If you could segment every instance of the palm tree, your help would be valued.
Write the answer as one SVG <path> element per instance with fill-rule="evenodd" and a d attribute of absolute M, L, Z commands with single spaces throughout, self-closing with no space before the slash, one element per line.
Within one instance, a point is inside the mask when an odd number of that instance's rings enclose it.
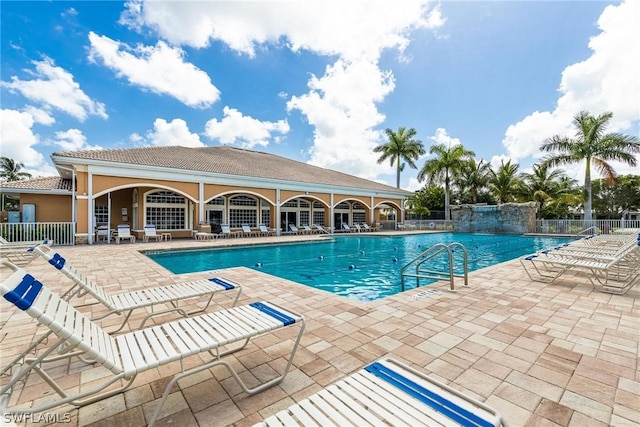
<path fill-rule="evenodd" d="M 491 168 L 490 164 L 486 163 L 481 159 L 478 163 L 473 157 L 466 162 L 463 162 L 456 178 L 456 184 L 461 194 L 461 198 L 469 201 L 475 204 L 478 200 L 478 196 L 479 192 L 487 187 L 489 181 Z"/>
<path fill-rule="evenodd" d="M 10 158 L 2 156 L 4 157 L 0 157 L 0 178 L 4 181 L 16 181 L 24 179 L 31 178 L 32 176 L 30 173 L 22 171 L 21 170 L 25 165 Z"/>
<path fill-rule="evenodd" d="M 472 151 L 467 150 L 460 144 L 454 146 L 441 144 L 431 146 L 429 153 L 437 155 L 434 158 L 427 160 L 418 175 L 418 180 L 421 181 L 428 177 L 429 184 L 438 183 L 444 183 L 445 187 L 445 219 L 450 221 L 450 210 L 449 203 L 451 179 L 456 176 L 462 165 L 476 154 Z"/>
<path fill-rule="evenodd" d="M 411 128 L 407 130 L 403 127 L 399 127 L 396 133 L 388 127 L 385 131 L 388 138 L 388 142 L 374 148 L 374 152 L 382 154 L 377 162 L 380 164 L 389 158 L 391 166 L 396 165 L 397 178 L 396 183 L 397 188 L 400 188 L 400 173 L 404 168 L 405 164 L 400 162 L 403 161 L 411 167 L 416 169 L 415 161 L 422 155 L 426 153 L 421 141 L 413 139 L 416 134 L 415 128 Z"/>
<path fill-rule="evenodd" d="M 499 203 L 506 203 L 514 200 L 514 195 L 520 191 L 521 191 L 521 183 L 517 176 L 517 171 L 520 165 L 516 163 L 512 164 L 510 159 L 505 163 L 503 159 L 497 172 L 492 170 L 491 171 L 492 176 L 489 181 L 489 185 L 497 199 Z"/>
<path fill-rule="evenodd" d="M 582 111 L 574 117 L 573 123 L 576 128 L 575 138 L 557 135 L 546 140 L 541 147 L 541 151 L 552 152 L 557 152 L 546 157 L 543 161 L 553 167 L 559 165 L 577 163 L 586 160 L 585 178 L 584 183 L 586 196 L 584 204 L 585 225 L 591 224 L 592 216 L 592 200 L 591 169 L 592 165 L 610 184 L 614 184 L 616 180 L 616 172 L 608 161 L 618 161 L 631 166 L 636 166 L 637 160 L 634 154 L 640 153 L 640 143 L 638 137 L 619 133 L 604 133 L 608 123 L 613 115 L 610 111 L 595 117 L 587 111 Z"/>
<path fill-rule="evenodd" d="M 539 218 L 543 218 L 543 209 L 546 202 L 554 199 L 561 193 L 560 178 L 565 175 L 561 169 L 553 169 L 546 163 L 533 165 L 533 173 L 522 173 L 521 176 L 523 195 L 529 200 L 533 200 L 538 203 L 537 213 Z"/>

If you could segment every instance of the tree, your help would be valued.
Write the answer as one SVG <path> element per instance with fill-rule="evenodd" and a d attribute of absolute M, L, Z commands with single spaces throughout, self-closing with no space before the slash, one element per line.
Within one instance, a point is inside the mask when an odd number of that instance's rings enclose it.
<path fill-rule="evenodd" d="M 617 161 L 636 167 L 637 161 L 634 154 L 640 153 L 640 143 L 638 137 L 616 133 L 605 133 L 606 128 L 613 114 L 608 112 L 595 117 L 586 111 L 582 111 L 574 117 L 573 124 L 576 128 L 576 133 L 574 138 L 556 135 L 546 140 L 541 146 L 541 150 L 547 152 L 555 152 L 544 159 L 545 163 L 553 167 L 560 165 L 578 163 L 582 161 L 586 162 L 584 186 L 586 194 L 584 205 L 585 223 L 589 224 L 592 219 L 592 194 L 591 171 L 592 165 L 611 184 L 616 182 L 616 172 L 608 162 Z"/>
<path fill-rule="evenodd" d="M 4 181 L 16 181 L 24 179 L 31 178 L 32 176 L 30 173 L 22 171 L 21 170 L 25 165 L 10 158 L 2 156 L 4 157 L 0 157 L 0 178 Z"/>
<path fill-rule="evenodd" d="M 429 184 L 440 183 L 444 183 L 445 187 L 445 219 L 450 221 L 450 212 L 449 203 L 451 179 L 456 176 L 463 164 L 475 155 L 475 153 L 466 149 L 460 144 L 454 146 L 441 144 L 431 146 L 429 153 L 437 155 L 434 158 L 427 160 L 418 175 L 418 180 L 422 181 L 427 178 Z"/>
<path fill-rule="evenodd" d="M 535 201 L 538 204 L 537 215 L 539 219 L 545 217 L 544 212 L 545 203 L 557 197 L 562 190 L 559 179 L 564 175 L 563 171 L 559 169 L 553 169 L 546 163 L 533 165 L 533 173 L 522 173 L 520 177 L 521 179 L 523 194 L 526 199 Z"/>
<path fill-rule="evenodd" d="M 388 127 L 385 131 L 388 138 L 388 142 L 374 148 L 374 152 L 382 154 L 377 162 L 380 164 L 389 158 L 391 166 L 396 165 L 396 171 L 397 175 L 396 184 L 397 188 L 400 188 L 400 172 L 404 169 L 404 165 L 403 161 L 411 167 L 416 169 L 415 161 L 421 156 L 426 153 L 421 141 L 413 139 L 416 134 L 415 128 L 411 128 L 407 130 L 403 127 L 399 127 L 396 133 Z"/>
<path fill-rule="evenodd" d="M 497 172 L 492 170 L 491 173 L 492 175 L 489 181 L 489 185 L 499 203 L 505 203 L 513 201 L 517 193 L 521 192 L 521 182 L 517 176 L 517 171 L 520 165 L 516 163 L 512 164 L 510 159 L 505 163 L 503 159 Z"/>
<path fill-rule="evenodd" d="M 478 163 L 473 157 L 467 161 L 462 163 L 455 181 L 459 191 L 459 198 L 461 203 L 478 203 L 479 197 L 487 187 L 491 173 L 491 169 L 490 164 L 486 163 L 481 159 Z"/>
<path fill-rule="evenodd" d="M 622 217 L 625 212 L 640 210 L 640 176 L 636 175 L 624 175 L 619 177 L 615 186 L 607 185 L 606 180 L 598 179 L 592 181 L 593 197 L 593 208 L 598 218 L 613 218 L 618 219 Z"/>
<path fill-rule="evenodd" d="M 431 215 L 432 211 L 444 211 L 444 201 L 445 197 L 443 188 L 435 185 L 429 185 L 431 186 L 426 186 L 416 192 L 407 198 L 407 205 L 408 209 L 417 214 L 424 215 Z"/>

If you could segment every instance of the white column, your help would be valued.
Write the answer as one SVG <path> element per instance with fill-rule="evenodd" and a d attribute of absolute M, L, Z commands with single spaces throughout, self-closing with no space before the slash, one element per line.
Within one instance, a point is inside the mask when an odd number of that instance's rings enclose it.
<path fill-rule="evenodd" d="M 276 215 L 275 222 L 276 228 L 276 236 L 280 236 L 282 231 L 280 227 L 280 214 L 281 204 L 280 200 L 281 196 L 279 187 L 276 190 L 276 203 L 275 207 L 276 207 L 275 211 L 276 211 L 275 215 Z"/>
<path fill-rule="evenodd" d="M 335 228 L 334 217 L 334 195 L 332 192 L 330 195 L 330 229 L 332 233 L 334 229 Z"/>
<path fill-rule="evenodd" d="M 93 180 L 93 176 L 91 172 L 88 172 L 88 210 L 87 208 L 88 221 L 87 240 L 88 244 L 93 244 L 94 234 L 94 213 L 95 211 L 94 206 L 92 182 Z"/>
<path fill-rule="evenodd" d="M 198 212 L 199 216 L 198 223 L 202 223 L 205 219 L 204 195 L 204 184 L 203 182 L 199 182 L 199 210 Z"/>

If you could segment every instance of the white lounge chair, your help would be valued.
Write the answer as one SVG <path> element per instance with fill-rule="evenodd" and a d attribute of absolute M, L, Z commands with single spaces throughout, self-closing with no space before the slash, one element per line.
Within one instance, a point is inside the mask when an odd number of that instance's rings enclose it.
<path fill-rule="evenodd" d="M 498 412 L 481 402 L 454 389 L 394 359 L 385 359 L 373 363 L 352 375 L 293 405 L 265 419 L 261 426 L 363 426 L 367 425 L 384 426 L 502 426 L 507 427 L 507 423 Z"/>
<path fill-rule="evenodd" d="M 259 225 L 260 235 L 263 236 L 271 236 L 274 234 L 266 225 L 262 224 Z"/>
<path fill-rule="evenodd" d="M 289 229 L 294 233 L 297 235 L 301 234 L 302 232 L 293 224 L 289 224 Z"/>
<path fill-rule="evenodd" d="M 39 245 L 48 247 L 53 244 L 53 241 L 46 239 L 38 242 L 19 242 L 11 243 L 9 242 L 0 244 L 0 258 L 6 258 L 13 263 L 20 266 L 25 266 L 32 262 L 37 256 L 33 249 Z"/>
<path fill-rule="evenodd" d="M 130 228 L 129 225 L 118 225 L 117 228 L 116 243 L 119 244 L 121 239 L 122 240 L 128 240 L 132 243 L 135 243 L 135 236 L 131 234 Z"/>
<path fill-rule="evenodd" d="M 316 224 L 314 224 L 313 227 L 315 227 L 318 233 L 330 234 L 328 233 L 330 232 L 323 227 L 323 226 Z"/>
<path fill-rule="evenodd" d="M 235 237 L 237 236 L 237 232 L 231 231 L 230 226 L 227 224 L 221 224 L 221 233 L 217 236 L 224 237 Z"/>
<path fill-rule="evenodd" d="M 640 234 L 634 245 L 623 247 L 613 255 L 591 254 L 579 253 L 559 255 L 544 254 L 538 253 L 525 256 L 520 258 L 520 262 L 530 279 L 536 281 L 547 281 L 552 284 L 568 272 L 580 273 L 584 274 L 593 286 L 602 292 L 618 294 L 624 294 L 640 281 Z"/>
<path fill-rule="evenodd" d="M 351 233 L 351 232 L 355 232 L 356 230 L 352 228 L 346 223 L 342 223 L 342 227 L 343 231 Z"/>
<path fill-rule="evenodd" d="M 125 326 L 133 310 L 149 308 L 149 313 L 142 319 L 138 328 L 142 328 L 149 318 L 155 316 L 172 312 L 176 312 L 182 316 L 187 317 L 207 310 L 215 294 L 224 291 L 237 291 L 232 306 L 236 304 L 242 289 L 241 285 L 217 277 L 152 288 L 146 288 L 136 291 L 113 294 L 109 294 L 101 287 L 68 263 L 61 255 L 46 247 L 38 246 L 33 251 L 40 256 L 74 282 L 74 286 L 61 296 L 67 300 L 75 296 L 82 296 L 88 293 L 109 309 L 106 313 L 92 320 L 102 319 L 113 314 L 124 315 L 121 325 L 112 332 L 118 332 Z M 208 297 L 206 304 L 193 311 L 187 311 L 179 304 L 186 299 Z"/>
<path fill-rule="evenodd" d="M 242 224 L 241 227 L 242 228 L 242 232 L 241 232 L 243 237 L 249 237 L 253 236 L 255 232 L 254 232 L 248 224 Z"/>
<path fill-rule="evenodd" d="M 288 373 L 304 330 L 304 318 L 300 315 L 271 303 L 259 302 L 185 319 L 170 322 L 117 336 L 112 336 L 94 322 L 75 309 L 32 276 L 20 268 L 13 266 L 14 272 L 0 284 L 0 292 L 4 313 L 12 303 L 14 310 L 21 309 L 49 329 L 59 339 L 35 356 L 26 357 L 14 367 L 11 379 L 0 387 L 0 411 L 2 415 L 39 413 L 64 404 L 83 406 L 123 392 L 132 384 L 138 374 L 172 362 L 180 362 L 180 371 L 167 383 L 162 396 L 148 422 L 150 426 L 154 424 L 166 399 L 176 382 L 182 378 L 220 365 L 225 366 L 245 393 L 254 394 L 280 383 Z M 295 326 L 299 329 L 282 374 L 253 388 L 247 387 L 230 363 L 221 358 L 226 355 L 243 349 L 253 337 Z M 102 384 L 67 390 L 46 372 L 51 365 L 42 362 L 52 359 L 57 350 L 60 354 L 54 356 L 59 360 L 75 357 L 91 361 L 109 371 L 106 376 L 101 372 Z M 8 407 L 17 400 L 11 398 L 17 382 L 24 381 L 32 371 L 45 380 L 40 386 L 44 389 L 47 383 L 59 397 L 52 393 L 45 401 L 32 407 Z M 195 358 L 196 364 L 188 362 L 189 369 L 185 369 L 185 359 L 206 352 L 210 354 L 209 363 Z M 23 321 L 21 316 L 14 316 L 17 322 Z"/>
<path fill-rule="evenodd" d="M 143 240 L 144 242 L 148 242 L 150 238 L 153 238 L 157 242 L 162 240 L 162 236 L 158 234 L 157 234 L 155 225 L 145 225 L 144 228 L 144 235 Z"/>

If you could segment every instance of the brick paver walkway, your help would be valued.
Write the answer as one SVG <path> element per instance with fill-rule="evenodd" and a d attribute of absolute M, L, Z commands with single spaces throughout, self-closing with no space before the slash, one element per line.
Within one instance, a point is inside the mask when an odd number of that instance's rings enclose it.
<path fill-rule="evenodd" d="M 181 380 L 168 399 L 158 425 L 203 426 L 249 426 L 384 356 L 395 357 L 481 400 L 501 412 L 511 426 L 637 426 L 640 422 L 640 374 L 637 366 L 640 337 L 640 289 L 636 287 L 623 297 L 596 292 L 584 278 L 568 276 L 553 286 L 530 281 L 516 260 L 470 274 L 470 286 L 450 293 L 447 283 L 439 283 L 369 303 L 350 300 L 246 268 L 218 270 L 215 274 L 244 284 L 240 305 L 258 300 L 270 300 L 302 313 L 308 324 L 292 370 L 281 384 L 252 397 L 242 392 L 222 366 Z M 113 293 L 211 276 L 212 272 L 173 275 L 141 254 L 139 250 L 293 240 L 303 237 L 276 237 L 205 242 L 185 241 L 66 247 L 55 248 L 73 264 Z M 168 381 L 181 368 L 177 362 L 140 374 L 128 391 L 79 409 L 70 406 L 58 407 L 53 413 L 70 415 L 70 422 L 58 425 L 87 426 L 144 426 Z M 278 334 L 254 340 L 246 349 L 227 358 L 250 384 L 266 377 L 282 366 L 284 343 L 292 337 Z M 2 366 L 36 334 L 35 325 L 22 313 L 16 313 L 8 304 L 0 305 L 0 347 Z M 109 371 L 75 362 L 53 366 L 52 372 L 69 391 L 98 384 Z M 51 399 L 52 391 L 35 375 L 12 395 L 12 402 L 27 406 Z M 49 286 L 61 292 L 72 282 L 38 258 L 26 268 Z M 83 311 L 94 315 L 103 310 L 89 298 L 72 300 Z M 193 356 L 186 366 L 198 365 L 201 356 Z M 103 320 L 102 325 L 114 325 L 119 319 Z M 231 302 L 223 297 L 218 299 L 224 307 Z M 1 269 L 3 279 L 9 270 Z M 27 425 L 44 425 L 36 421 Z"/>

